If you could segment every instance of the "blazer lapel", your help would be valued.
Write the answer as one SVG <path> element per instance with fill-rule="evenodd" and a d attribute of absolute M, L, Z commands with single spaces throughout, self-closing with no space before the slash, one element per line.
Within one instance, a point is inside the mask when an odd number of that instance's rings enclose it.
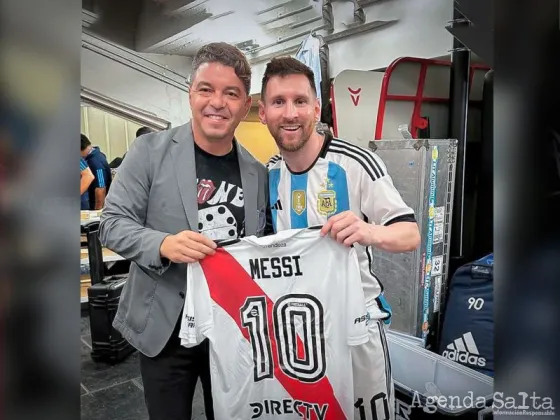
<path fill-rule="evenodd" d="M 248 159 L 247 152 L 243 147 L 241 147 L 236 140 L 241 178 L 244 200 L 245 226 L 245 236 L 257 235 L 259 215 L 258 210 L 258 181 L 252 159 Z"/>
<path fill-rule="evenodd" d="M 196 230 L 198 226 L 198 215 L 197 192 L 196 171 L 194 145 L 191 123 L 189 122 L 178 131 L 173 138 L 174 145 L 171 149 L 174 165 L 175 172 L 182 201 L 190 229 Z"/>

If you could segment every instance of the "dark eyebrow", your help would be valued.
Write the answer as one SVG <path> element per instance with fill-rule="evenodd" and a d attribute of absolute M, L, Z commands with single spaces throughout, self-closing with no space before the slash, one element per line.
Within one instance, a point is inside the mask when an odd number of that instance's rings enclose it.
<path fill-rule="evenodd" d="M 226 90 L 233 90 L 237 92 L 238 94 L 241 90 L 238 87 L 234 86 L 229 86 L 224 89 Z"/>
<path fill-rule="evenodd" d="M 309 100 L 310 98 L 309 96 L 305 95 L 299 95 L 295 97 L 295 100 Z M 285 100 L 285 97 L 282 95 L 278 95 L 270 97 L 270 100 L 273 101 L 280 99 Z"/>
<path fill-rule="evenodd" d="M 209 82 L 203 81 L 199 81 L 196 86 L 197 88 L 204 87 L 208 87 L 213 88 L 211 84 Z M 237 92 L 238 93 L 242 91 L 236 86 L 228 86 L 223 90 L 233 90 Z"/>
<path fill-rule="evenodd" d="M 196 87 L 198 88 L 204 86 L 210 87 L 212 86 L 208 83 L 209 82 L 201 81 L 197 83 Z"/>

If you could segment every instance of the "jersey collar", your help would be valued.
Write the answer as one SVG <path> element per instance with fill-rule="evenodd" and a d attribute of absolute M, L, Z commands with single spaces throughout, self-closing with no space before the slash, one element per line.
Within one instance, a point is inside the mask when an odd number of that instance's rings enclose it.
<path fill-rule="evenodd" d="M 320 158 L 325 158 L 326 155 L 333 137 L 331 133 L 327 131 L 323 133 L 324 139 L 323 145 L 318 155 L 317 156 L 308 168 L 302 171 L 297 172 L 290 169 L 286 162 L 284 162 L 289 172 L 295 175 L 301 175 L 306 173 L 312 169 Z"/>

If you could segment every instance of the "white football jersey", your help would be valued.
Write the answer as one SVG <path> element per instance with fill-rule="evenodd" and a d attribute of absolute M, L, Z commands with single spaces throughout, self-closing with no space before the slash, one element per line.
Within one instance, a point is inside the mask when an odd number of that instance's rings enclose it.
<path fill-rule="evenodd" d="M 183 346 L 193 346 L 208 338 L 210 343 L 210 368 L 215 418 L 220 419 L 242 420 L 255 419 L 318 419 L 331 420 L 352 419 L 354 411 L 351 347 L 368 341 L 368 318 L 355 249 L 345 247 L 329 237 L 321 237 L 318 229 L 286 230 L 263 238 L 247 237 L 218 249 L 216 254 L 188 266 L 187 291 L 180 336 Z"/>
<path fill-rule="evenodd" d="M 317 160 L 309 170 L 301 173 L 292 173 L 280 155 L 273 156 L 268 162 L 269 176 L 270 203 L 274 228 L 276 232 L 286 229 L 296 229 L 325 224 L 331 216 L 350 210 L 367 222 L 382 225 L 387 225 L 400 221 L 415 221 L 414 212 L 404 201 L 395 187 L 384 163 L 379 156 L 371 151 L 336 138 L 327 133 L 323 149 Z M 374 249 L 355 244 L 356 250 L 359 260 L 366 301 L 373 318 L 385 318 L 390 316 L 391 309 L 384 297 L 382 285 L 372 269 Z"/>

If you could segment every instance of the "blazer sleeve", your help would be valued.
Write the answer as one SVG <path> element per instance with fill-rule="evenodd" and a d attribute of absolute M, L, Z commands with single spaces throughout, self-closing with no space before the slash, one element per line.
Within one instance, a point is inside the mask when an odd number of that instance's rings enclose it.
<path fill-rule="evenodd" d="M 169 260 L 160 257 L 160 246 L 164 239 L 169 233 L 162 232 L 145 227 L 151 182 L 150 165 L 150 155 L 147 141 L 150 136 L 149 135 L 135 141 L 119 168 L 119 172 L 112 185 L 106 198 L 105 205 L 101 215 L 100 228 L 100 239 L 103 245 L 120 255 L 124 258 L 161 275 L 166 271 L 170 264 Z"/>

